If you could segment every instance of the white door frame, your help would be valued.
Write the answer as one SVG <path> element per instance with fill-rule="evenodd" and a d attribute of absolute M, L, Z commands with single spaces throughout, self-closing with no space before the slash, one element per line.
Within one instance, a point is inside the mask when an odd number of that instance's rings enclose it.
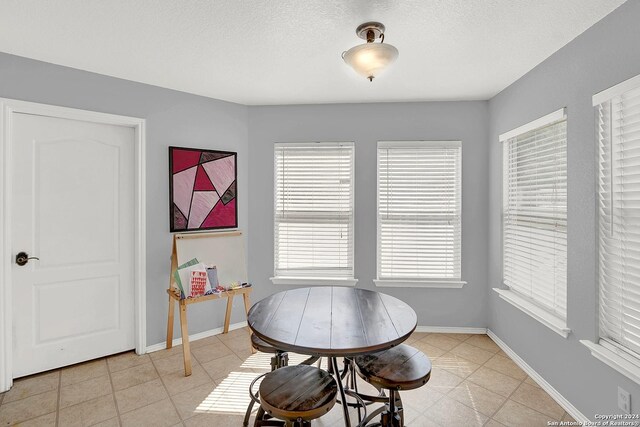
<path fill-rule="evenodd" d="M 134 279 L 135 283 L 135 339 L 136 353 L 144 354 L 146 347 L 146 225 L 145 206 L 146 202 L 145 189 L 145 120 L 143 119 L 82 110 L 43 104 L 0 98 L 0 163 L 3 172 L 0 173 L 0 223 L 2 239 L 0 246 L 0 392 L 8 390 L 13 384 L 13 365 L 12 361 L 13 349 L 12 339 L 13 319 L 11 271 L 14 256 L 11 239 L 12 214 L 12 183 L 11 142 L 13 113 L 23 113 L 129 127 L 135 129 L 135 154 L 134 167 L 135 185 L 134 189 L 135 195 Z"/>

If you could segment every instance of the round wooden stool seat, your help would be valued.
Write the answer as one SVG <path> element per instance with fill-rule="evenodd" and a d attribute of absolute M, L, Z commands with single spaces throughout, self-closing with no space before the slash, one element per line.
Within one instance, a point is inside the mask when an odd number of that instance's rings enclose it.
<path fill-rule="evenodd" d="M 356 357 L 355 362 L 358 374 L 366 381 L 377 387 L 392 390 L 409 390 L 421 387 L 429 380 L 432 366 L 428 357 L 419 350 L 408 345 L 401 344 L 388 350 Z"/>
<path fill-rule="evenodd" d="M 306 365 L 295 365 L 281 368 L 267 374 L 262 381 L 259 388 L 261 407 L 270 415 L 276 418 L 287 421 L 308 421 L 318 418 L 330 411 L 336 402 L 337 392 L 337 385 L 332 375 L 318 368 Z"/>
<path fill-rule="evenodd" d="M 268 353 L 275 353 L 279 351 L 279 350 L 274 347 L 258 337 L 254 334 L 251 334 L 251 345 L 257 350 L 261 352 Z"/>
<path fill-rule="evenodd" d="M 284 367 L 288 365 L 288 353 L 280 350 L 274 347 L 258 337 L 254 334 L 251 334 L 251 343 L 253 348 L 261 352 L 274 354 L 271 358 L 271 371 Z M 249 392 L 252 398 L 248 406 L 242 426 L 247 427 L 250 418 L 254 403 L 259 403 L 258 396 L 253 390 L 254 380 L 249 387 Z"/>

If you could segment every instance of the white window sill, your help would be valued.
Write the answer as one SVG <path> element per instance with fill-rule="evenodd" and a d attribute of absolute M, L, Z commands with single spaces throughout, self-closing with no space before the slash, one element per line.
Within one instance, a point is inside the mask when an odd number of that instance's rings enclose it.
<path fill-rule="evenodd" d="M 492 288 L 503 299 L 535 319 L 566 339 L 571 331 L 566 324 L 566 320 L 560 318 L 534 304 L 511 290 L 506 289 Z"/>
<path fill-rule="evenodd" d="M 347 286 L 354 287 L 359 279 L 339 277 L 316 278 L 310 277 L 273 277 L 269 279 L 276 285 L 313 286 Z"/>
<path fill-rule="evenodd" d="M 593 356 L 624 375 L 638 384 L 640 384 L 640 359 L 634 358 L 629 354 L 621 350 L 617 350 L 612 346 L 605 346 L 601 344 L 597 344 L 588 340 L 580 340 L 580 342 L 588 348 Z"/>
<path fill-rule="evenodd" d="M 429 280 L 402 280 L 380 279 L 374 279 L 373 282 L 378 287 L 401 287 L 424 288 L 461 288 L 468 282 L 464 281 Z"/>

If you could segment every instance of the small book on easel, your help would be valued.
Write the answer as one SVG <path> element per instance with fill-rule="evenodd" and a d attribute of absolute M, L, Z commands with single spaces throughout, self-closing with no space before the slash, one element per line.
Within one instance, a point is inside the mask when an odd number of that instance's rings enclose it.
<path fill-rule="evenodd" d="M 178 267 L 174 274 L 174 279 L 182 299 L 187 298 L 195 298 L 212 292 L 212 289 L 207 272 L 207 267 L 195 258 Z"/>
<path fill-rule="evenodd" d="M 211 284 L 212 289 L 215 289 L 219 284 L 218 278 L 217 267 L 215 266 L 211 266 L 213 267 L 207 267 L 207 273 L 209 280 L 210 286 Z"/>
<path fill-rule="evenodd" d="M 206 291 L 208 280 L 207 272 L 199 270 L 194 270 L 190 272 L 190 280 L 189 285 L 190 291 L 188 296 L 193 297 L 203 296 Z"/>

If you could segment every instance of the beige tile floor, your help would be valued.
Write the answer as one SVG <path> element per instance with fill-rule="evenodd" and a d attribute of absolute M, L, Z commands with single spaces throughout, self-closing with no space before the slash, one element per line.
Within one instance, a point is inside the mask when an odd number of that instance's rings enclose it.
<path fill-rule="evenodd" d="M 125 353 L 17 380 L 10 391 L 0 395 L 0 426 L 20 425 L 27 426 L 240 426 L 248 401 L 248 384 L 260 373 L 268 371 L 270 355 L 249 352 L 249 333 L 246 328 L 192 342 L 193 374 L 189 377 L 183 377 L 182 350 L 180 346 L 142 356 Z M 405 409 L 405 423 L 409 426 L 547 426 L 547 421 L 574 421 L 565 411 L 512 361 L 485 335 L 414 333 L 407 342 L 425 352 L 433 362 L 432 378 L 425 387 L 402 393 Z M 312 424 L 318 427 L 343 425 L 341 408 L 337 406 L 329 413 Z M 291 355 L 290 365 L 304 360 L 304 356 Z M 361 388 L 371 387 L 362 382 Z"/>

